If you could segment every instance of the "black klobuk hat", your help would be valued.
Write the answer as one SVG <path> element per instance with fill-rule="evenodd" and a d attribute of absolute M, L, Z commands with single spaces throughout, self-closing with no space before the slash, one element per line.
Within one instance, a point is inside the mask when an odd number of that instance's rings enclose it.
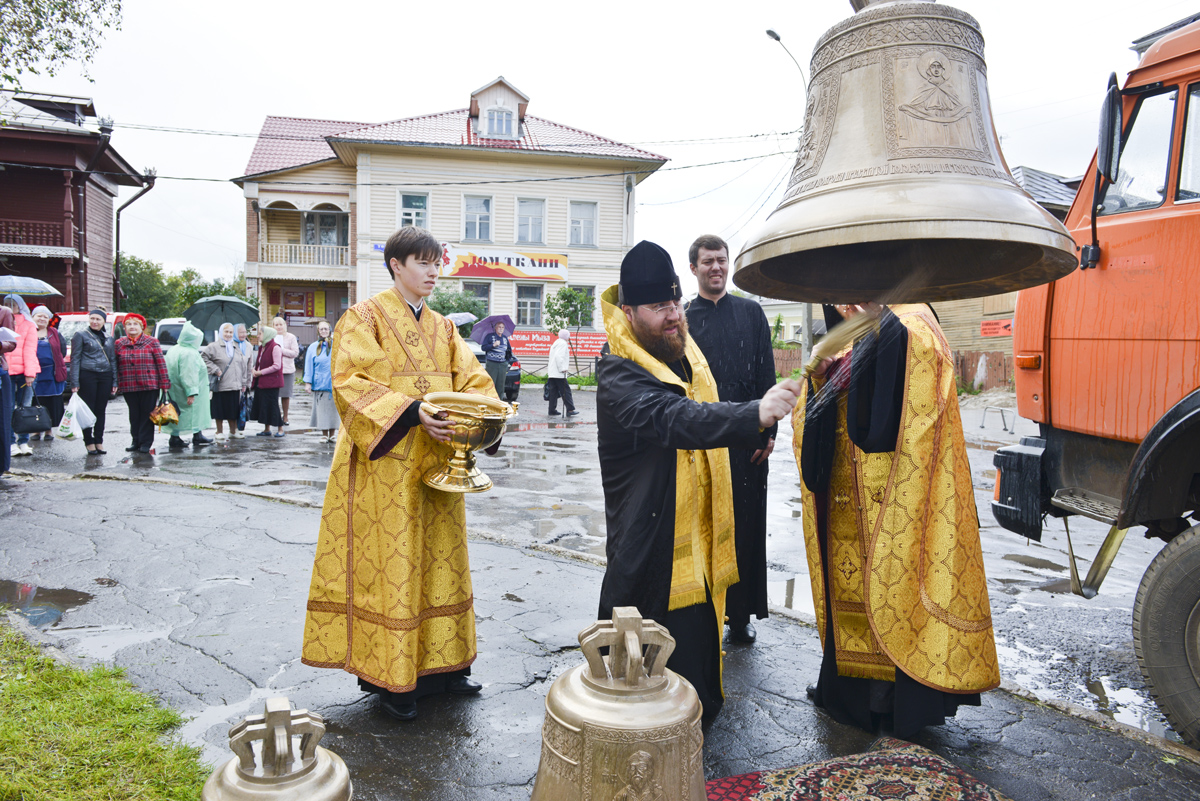
<path fill-rule="evenodd" d="M 682 290 L 670 256 L 666 250 L 655 243 L 643 240 L 633 247 L 625 256 L 621 265 L 619 288 L 619 304 L 633 306 L 658 303 L 682 299 Z"/>

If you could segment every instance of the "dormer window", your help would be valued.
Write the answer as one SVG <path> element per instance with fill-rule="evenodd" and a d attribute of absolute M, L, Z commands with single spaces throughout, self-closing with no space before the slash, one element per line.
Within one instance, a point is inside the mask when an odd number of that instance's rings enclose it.
<path fill-rule="evenodd" d="M 513 111 L 502 108 L 494 108 L 487 111 L 487 136 L 492 137 L 500 137 L 511 138 L 514 136 L 513 125 Z"/>

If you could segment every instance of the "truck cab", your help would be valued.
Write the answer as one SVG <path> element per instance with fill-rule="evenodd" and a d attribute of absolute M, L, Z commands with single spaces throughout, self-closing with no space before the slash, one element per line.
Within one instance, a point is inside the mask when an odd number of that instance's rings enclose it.
<path fill-rule="evenodd" d="M 1112 526 L 1085 581 L 1073 575 L 1073 590 L 1087 598 L 1095 595 L 1128 530 L 1137 527 L 1167 543 L 1144 575 L 1134 607 L 1134 643 L 1143 673 L 1173 727 L 1193 746 L 1200 745 L 1200 526 L 1195 525 L 1200 504 L 1200 25 L 1197 21 L 1152 44 L 1122 87 L 1111 86 L 1098 150 L 1065 221 L 1081 253 L 1081 268 L 1053 283 L 1021 291 L 1016 304 L 1013 341 L 1018 413 L 1039 424 L 1040 434 L 996 453 L 997 480 L 993 511 L 1001 526 L 1038 541 L 1046 518 L 1082 515 Z"/>

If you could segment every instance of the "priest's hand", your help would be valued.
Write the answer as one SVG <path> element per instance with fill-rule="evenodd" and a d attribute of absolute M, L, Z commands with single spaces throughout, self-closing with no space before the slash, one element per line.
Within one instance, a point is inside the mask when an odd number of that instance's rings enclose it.
<path fill-rule="evenodd" d="M 764 429 L 768 428 L 789 415 L 801 392 L 801 385 L 793 379 L 785 379 L 767 391 L 759 404 L 759 417 L 760 427 Z"/>
<path fill-rule="evenodd" d="M 435 440 L 444 443 L 449 443 L 451 438 L 450 434 L 453 424 L 451 421 L 428 415 L 422 408 L 418 409 L 419 418 L 424 429 L 429 436 Z M 446 414 L 445 410 L 439 414 Z"/>
<path fill-rule="evenodd" d="M 754 451 L 751 457 L 751 463 L 757 465 L 766 462 L 773 451 L 775 443 L 775 438 L 768 438 L 766 447 Z"/>

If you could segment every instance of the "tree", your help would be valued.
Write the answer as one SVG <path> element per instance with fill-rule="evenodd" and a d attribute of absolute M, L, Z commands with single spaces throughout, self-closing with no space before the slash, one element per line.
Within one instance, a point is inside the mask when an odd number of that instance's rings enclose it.
<path fill-rule="evenodd" d="M 545 324 L 548 329 L 555 332 L 563 328 L 573 328 L 576 335 L 583 326 L 592 324 L 594 312 L 594 303 L 591 295 L 568 287 L 563 287 L 554 295 L 548 298 L 545 305 Z M 576 373 L 580 372 L 577 351 L 572 346 L 571 350 Z"/>
<path fill-rule="evenodd" d="M 119 258 L 121 267 L 120 285 L 126 296 L 121 303 L 122 311 L 138 313 L 147 318 L 148 324 L 152 326 L 157 320 L 173 316 L 175 297 L 168 278 L 164 273 L 162 265 L 127 254 L 121 253 Z"/>
<path fill-rule="evenodd" d="M 53 76 L 67 63 L 80 62 L 87 77 L 86 65 L 94 57 L 106 29 L 119 29 L 121 22 L 121 0 L 0 0 L 0 83 L 19 87 L 21 72 Z"/>
<path fill-rule="evenodd" d="M 772 348 L 777 349 L 784 347 L 783 337 L 784 327 L 784 320 L 782 314 L 778 314 L 772 326 L 771 330 Z"/>
<path fill-rule="evenodd" d="M 443 315 L 454 313 L 468 312 L 475 315 L 478 320 L 486 315 L 486 306 L 483 299 L 471 293 L 459 291 L 452 291 L 436 287 L 427 301 L 431 309 Z M 467 323 L 458 327 L 460 335 L 465 338 L 469 336 L 474 323 Z"/>

